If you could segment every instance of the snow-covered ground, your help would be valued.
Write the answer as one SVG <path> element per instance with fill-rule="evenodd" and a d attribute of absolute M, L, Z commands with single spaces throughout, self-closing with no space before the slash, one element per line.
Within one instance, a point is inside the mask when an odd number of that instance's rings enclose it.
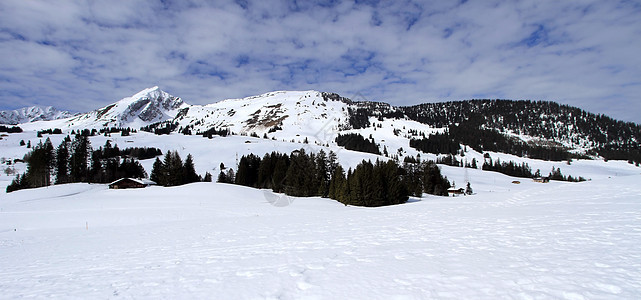
<path fill-rule="evenodd" d="M 408 298 L 492 299 L 501 298 L 534 299 L 564 298 L 569 299 L 635 299 L 641 290 L 641 169 L 624 161 L 576 160 L 571 163 L 539 161 L 491 152 L 493 160 L 526 162 L 546 175 L 554 165 L 567 175 L 592 179 L 581 183 L 554 182 L 543 184 L 483 170 L 441 166 L 443 173 L 462 187 L 467 179 L 477 195 L 461 197 L 438 197 L 427 195 L 403 205 L 377 208 L 347 207 L 330 199 L 281 197 L 268 191 L 215 183 L 202 183 L 170 188 L 154 187 L 138 190 L 109 190 L 106 185 L 73 184 L 3 193 L 13 176 L 5 174 L 6 167 L 24 173 L 25 163 L 0 164 L 0 298 L 214 298 L 227 299 L 250 298 L 284 299 L 305 298 L 343 299 L 348 298 L 373 299 Z M 199 174 L 209 171 L 216 176 L 220 162 L 235 169 L 236 158 L 249 153 L 260 155 L 273 151 L 288 153 L 296 149 L 337 151 L 341 165 L 352 168 L 363 159 L 377 159 L 375 155 L 344 150 L 329 143 L 331 147 L 241 136 L 206 138 L 176 134 L 161 136 L 140 132 L 128 137 L 90 137 L 95 150 L 109 139 L 120 147 L 157 147 L 163 150 L 178 150 L 184 159 L 191 152 Z M 4 135 L 0 141 L 0 159 L 11 160 L 23 157 L 30 149 L 18 146 L 21 139 L 35 144 L 49 136 L 56 147 L 65 135 L 38 136 L 28 129 L 24 133 Z M 369 133 L 393 153 L 402 146 L 406 155 L 417 155 L 404 139 L 393 135 L 393 128 L 413 127 L 400 120 Z M 331 130 L 313 135 L 322 142 L 333 140 L 336 133 Z M 482 163 L 482 154 L 469 149 L 464 158 Z M 141 161 L 149 174 L 153 159 Z M 425 153 L 422 158 L 436 158 Z M 286 130 L 277 134 L 292 134 Z"/>
<path fill-rule="evenodd" d="M 505 298 L 528 299 L 635 299 L 641 291 L 641 175 L 631 175 L 580 183 L 520 184 L 508 189 L 455 198 L 428 196 L 403 205 L 378 208 L 346 207 L 335 201 L 317 198 L 291 198 L 292 204 L 281 208 L 266 201 L 274 197 L 270 192 L 225 184 L 201 183 L 171 188 L 154 187 L 137 190 L 110 190 L 104 185 L 73 184 L 1 194 L 0 206 L 0 298 L 206 298 L 230 299 L 251 298 L 283 299 L 306 298 L 343 299 L 439 298 L 460 299 L 490 299 Z"/>

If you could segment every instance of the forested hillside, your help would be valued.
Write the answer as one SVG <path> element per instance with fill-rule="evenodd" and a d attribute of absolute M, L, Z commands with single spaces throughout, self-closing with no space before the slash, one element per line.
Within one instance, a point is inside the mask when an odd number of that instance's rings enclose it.
<path fill-rule="evenodd" d="M 620 159 L 641 162 L 639 147 L 641 140 L 641 126 L 635 123 L 618 121 L 604 115 L 590 113 L 578 108 L 551 102 L 537 101 L 490 100 L 486 99 L 421 104 L 413 106 L 397 107 L 371 102 L 351 102 L 359 108 L 352 111 L 358 113 L 349 120 L 357 120 L 351 127 L 356 128 L 362 127 L 364 117 L 391 118 L 405 118 L 435 127 L 448 129 L 447 137 L 436 137 L 440 142 L 444 141 L 465 144 L 477 150 L 496 151 L 549 160 L 563 160 L 579 155 L 600 155 L 607 159 Z M 528 137 L 527 141 L 515 137 Z"/>

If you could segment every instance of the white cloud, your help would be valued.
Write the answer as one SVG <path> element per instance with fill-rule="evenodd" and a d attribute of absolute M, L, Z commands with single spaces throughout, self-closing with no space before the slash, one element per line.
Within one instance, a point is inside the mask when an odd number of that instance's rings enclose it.
<path fill-rule="evenodd" d="M 9 1 L 0 2 L 0 108 L 10 108 L 37 103 L 83 111 L 97 108 L 149 86 L 158 85 L 191 103 L 205 103 L 283 89 L 313 89 L 336 92 L 348 97 L 359 93 L 370 99 L 405 105 L 428 101 L 482 98 L 539 99 L 557 101 L 626 120 L 641 122 L 641 59 L 637 53 L 641 51 L 641 5 L 632 2 L 470 1 L 461 4 L 444 1 L 414 3 L 410 1 L 381 2 L 376 5 L 359 5 L 347 2 L 327 6 L 306 2 L 297 6 L 287 1 L 249 1 L 208 3 L 195 1 L 166 4 L 146 1 L 92 2 Z"/>

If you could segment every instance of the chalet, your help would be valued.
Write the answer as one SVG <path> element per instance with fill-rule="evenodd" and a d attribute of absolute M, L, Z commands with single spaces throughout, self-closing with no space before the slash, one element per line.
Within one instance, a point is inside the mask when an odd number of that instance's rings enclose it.
<path fill-rule="evenodd" d="M 533 178 L 534 183 L 535 182 L 544 183 L 548 183 L 550 179 L 548 178 L 550 177 L 537 177 Z"/>
<path fill-rule="evenodd" d="M 448 195 L 454 195 L 452 196 L 461 195 L 465 193 L 465 189 L 461 187 L 462 188 L 449 188 L 448 191 Z"/>
<path fill-rule="evenodd" d="M 146 179 L 123 178 L 120 179 L 115 181 L 109 184 L 109 188 L 112 189 L 117 189 L 138 188 L 144 188 L 151 185 L 156 185 L 156 183 L 150 180 Z"/>

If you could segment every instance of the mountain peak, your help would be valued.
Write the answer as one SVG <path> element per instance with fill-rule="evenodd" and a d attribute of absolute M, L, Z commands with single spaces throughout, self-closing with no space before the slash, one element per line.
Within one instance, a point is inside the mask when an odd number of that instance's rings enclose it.
<path fill-rule="evenodd" d="M 128 97 L 121 100 L 130 99 L 152 98 L 154 99 L 158 98 L 159 95 L 163 98 L 170 97 L 172 96 L 163 91 L 157 86 L 152 86 L 154 87 L 144 89 L 135 94 L 130 97 Z"/>

